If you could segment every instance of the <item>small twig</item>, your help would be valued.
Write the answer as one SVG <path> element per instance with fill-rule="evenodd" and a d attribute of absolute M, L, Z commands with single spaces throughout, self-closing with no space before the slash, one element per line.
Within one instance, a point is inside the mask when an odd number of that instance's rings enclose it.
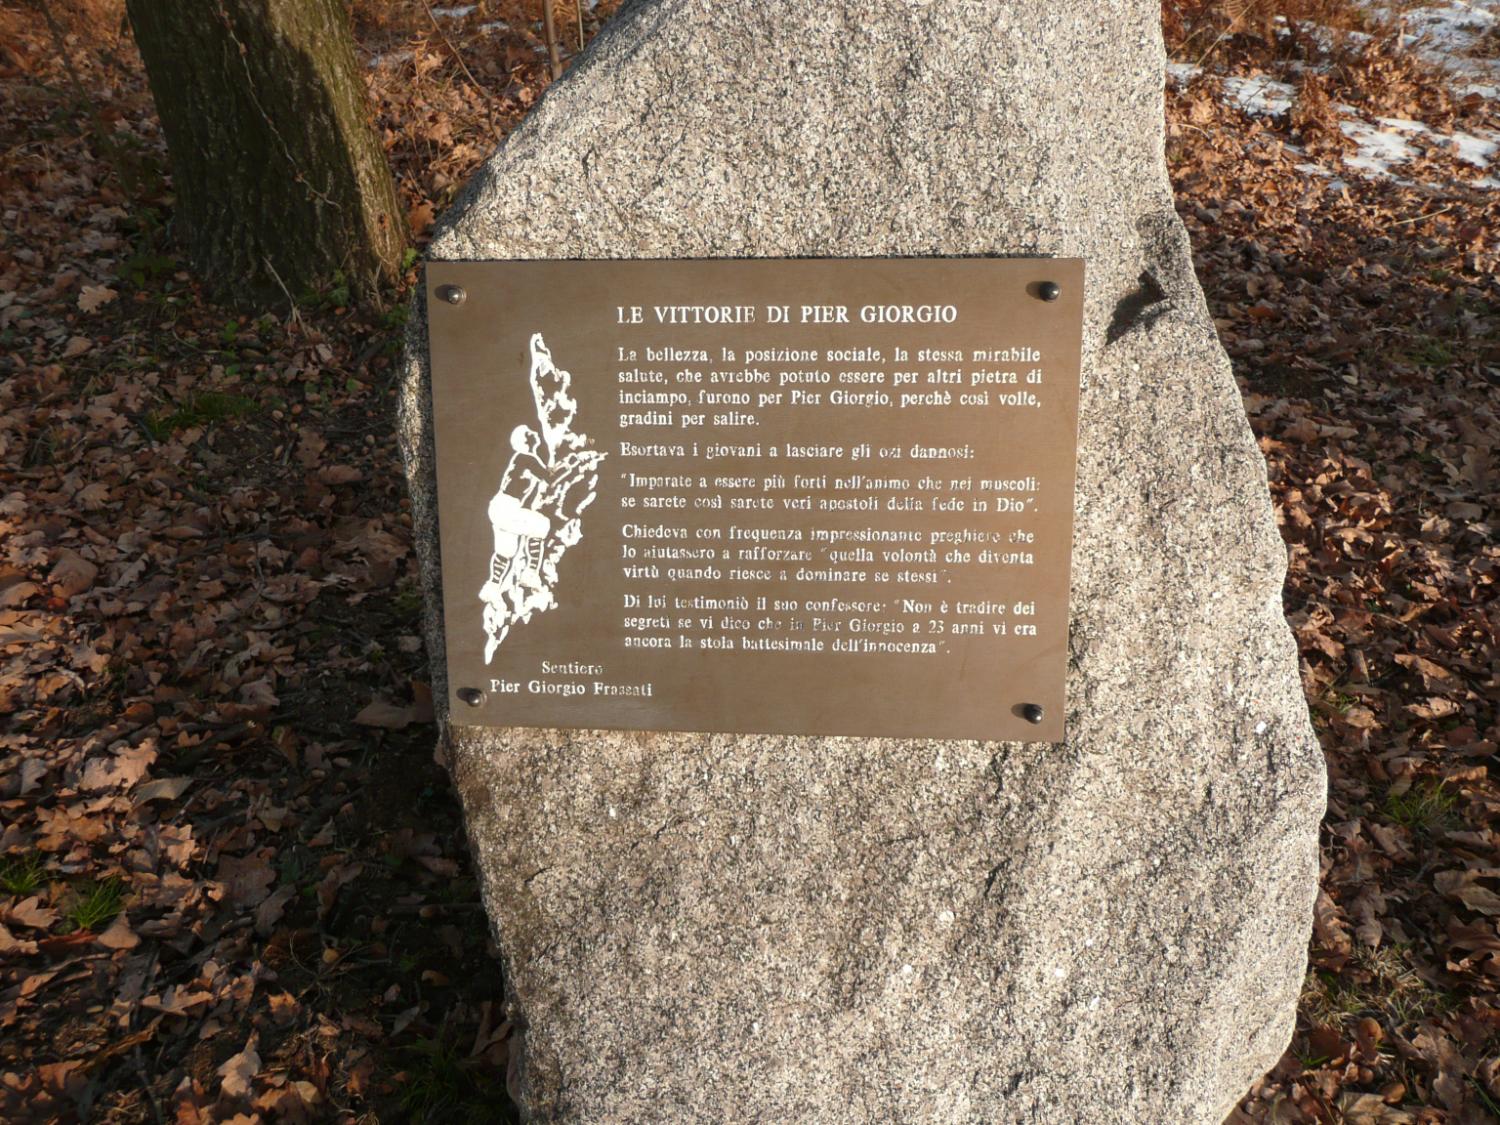
<path fill-rule="evenodd" d="M 550 65 L 551 77 L 554 81 L 561 77 L 562 72 L 557 35 L 555 15 L 555 0 L 542 0 L 544 29 Z"/>
<path fill-rule="evenodd" d="M 1396 226 L 1419 222 L 1424 220 L 1433 218 L 1452 210 L 1456 204 L 1451 204 L 1438 210 L 1406 219 L 1395 221 L 1391 225 Z"/>
<path fill-rule="evenodd" d="M 285 283 L 268 257 L 263 259 L 263 263 L 286 298 L 290 307 L 289 319 L 299 331 L 303 328 L 302 318 L 296 302 Z"/>
<path fill-rule="evenodd" d="M 33 5 L 40 11 L 46 23 L 55 48 L 74 90 L 74 95 L 79 106 L 85 109 L 96 128 L 102 129 L 102 125 L 96 105 L 84 86 L 72 60 L 66 41 L 65 33 L 52 12 L 51 5 L 44 0 L 40 0 Z"/>
<path fill-rule="evenodd" d="M 428 0 L 422 0 L 423 6 L 434 28 L 469 81 L 487 95 L 486 89 L 478 81 L 468 68 L 463 58 L 438 21 Z"/>
<path fill-rule="evenodd" d="M 132 1056 L 133 1066 L 154 1118 L 158 1125 L 165 1125 L 165 1120 L 158 1100 L 151 1086 L 149 1076 L 145 1066 L 142 1052 L 138 1045 L 133 1049 Z"/>
<path fill-rule="evenodd" d="M 1227 29 L 1219 34 L 1193 65 L 1194 70 L 1200 70 L 1205 61 L 1230 34 Z"/>
<path fill-rule="evenodd" d="M 583 12 L 584 0 L 575 0 L 576 8 L 576 14 L 578 50 L 581 52 L 584 46 L 585 41 L 584 30 L 584 16 Z"/>
<path fill-rule="evenodd" d="M 475 911 L 483 909 L 483 904 L 479 902 L 462 902 L 460 903 L 430 903 L 406 905 L 400 904 L 390 904 L 383 908 L 384 913 L 394 915 L 420 915 L 421 911 L 428 910 L 438 913 L 450 911 Z"/>

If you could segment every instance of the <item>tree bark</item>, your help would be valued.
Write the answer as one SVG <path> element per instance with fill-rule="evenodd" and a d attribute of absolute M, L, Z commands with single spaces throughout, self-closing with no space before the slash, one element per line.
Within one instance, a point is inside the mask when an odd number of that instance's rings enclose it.
<path fill-rule="evenodd" d="M 343 280 L 358 297 L 369 299 L 397 272 L 408 234 L 387 163 L 368 118 L 368 104 L 341 0 L 127 0 L 127 10 L 166 136 L 176 195 L 174 225 L 195 270 L 217 296 L 238 301 L 295 299 Z"/>

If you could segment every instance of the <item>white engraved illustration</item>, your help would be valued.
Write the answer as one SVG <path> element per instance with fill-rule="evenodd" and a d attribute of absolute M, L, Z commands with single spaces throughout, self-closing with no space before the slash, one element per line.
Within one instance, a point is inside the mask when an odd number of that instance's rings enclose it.
<path fill-rule="evenodd" d="M 530 339 L 530 383 L 537 410 L 538 428 L 520 424 L 510 433 L 511 456 L 487 511 L 493 532 L 493 548 L 488 579 L 477 595 L 485 604 L 483 619 L 487 640 L 484 656 L 487 665 L 513 626 L 557 605 L 553 590 L 557 580 L 557 565 L 564 552 L 581 539 L 580 515 L 594 499 L 603 453 L 586 449 L 587 436 L 571 429 L 578 403 L 570 394 L 571 374 L 556 367 L 540 332 Z"/>

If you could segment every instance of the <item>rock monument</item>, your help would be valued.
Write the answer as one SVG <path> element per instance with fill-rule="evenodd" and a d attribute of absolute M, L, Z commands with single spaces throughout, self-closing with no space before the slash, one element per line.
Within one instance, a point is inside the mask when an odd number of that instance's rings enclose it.
<path fill-rule="evenodd" d="M 1035 256 L 1082 258 L 1087 266 L 1065 739 L 1062 744 L 443 727 L 519 1028 L 517 1095 L 529 1120 L 553 1122 L 1218 1122 L 1289 1043 L 1316 885 L 1324 777 L 1279 599 L 1285 564 L 1261 463 L 1197 281 L 1163 164 L 1163 47 L 1156 0 L 821 4 L 646 0 L 628 5 L 484 167 L 441 223 L 432 259 Z M 400 426 L 423 565 L 439 721 L 447 712 L 425 315 L 419 308 L 409 338 Z"/>

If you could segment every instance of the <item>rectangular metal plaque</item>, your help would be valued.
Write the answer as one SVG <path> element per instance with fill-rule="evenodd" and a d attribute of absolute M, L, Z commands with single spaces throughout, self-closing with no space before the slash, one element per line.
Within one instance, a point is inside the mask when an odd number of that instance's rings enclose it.
<path fill-rule="evenodd" d="M 430 262 L 427 278 L 446 650 L 453 722 L 480 725 L 1054 741 L 1062 739 L 1084 273 L 1081 260 L 1033 259 L 793 260 Z"/>

